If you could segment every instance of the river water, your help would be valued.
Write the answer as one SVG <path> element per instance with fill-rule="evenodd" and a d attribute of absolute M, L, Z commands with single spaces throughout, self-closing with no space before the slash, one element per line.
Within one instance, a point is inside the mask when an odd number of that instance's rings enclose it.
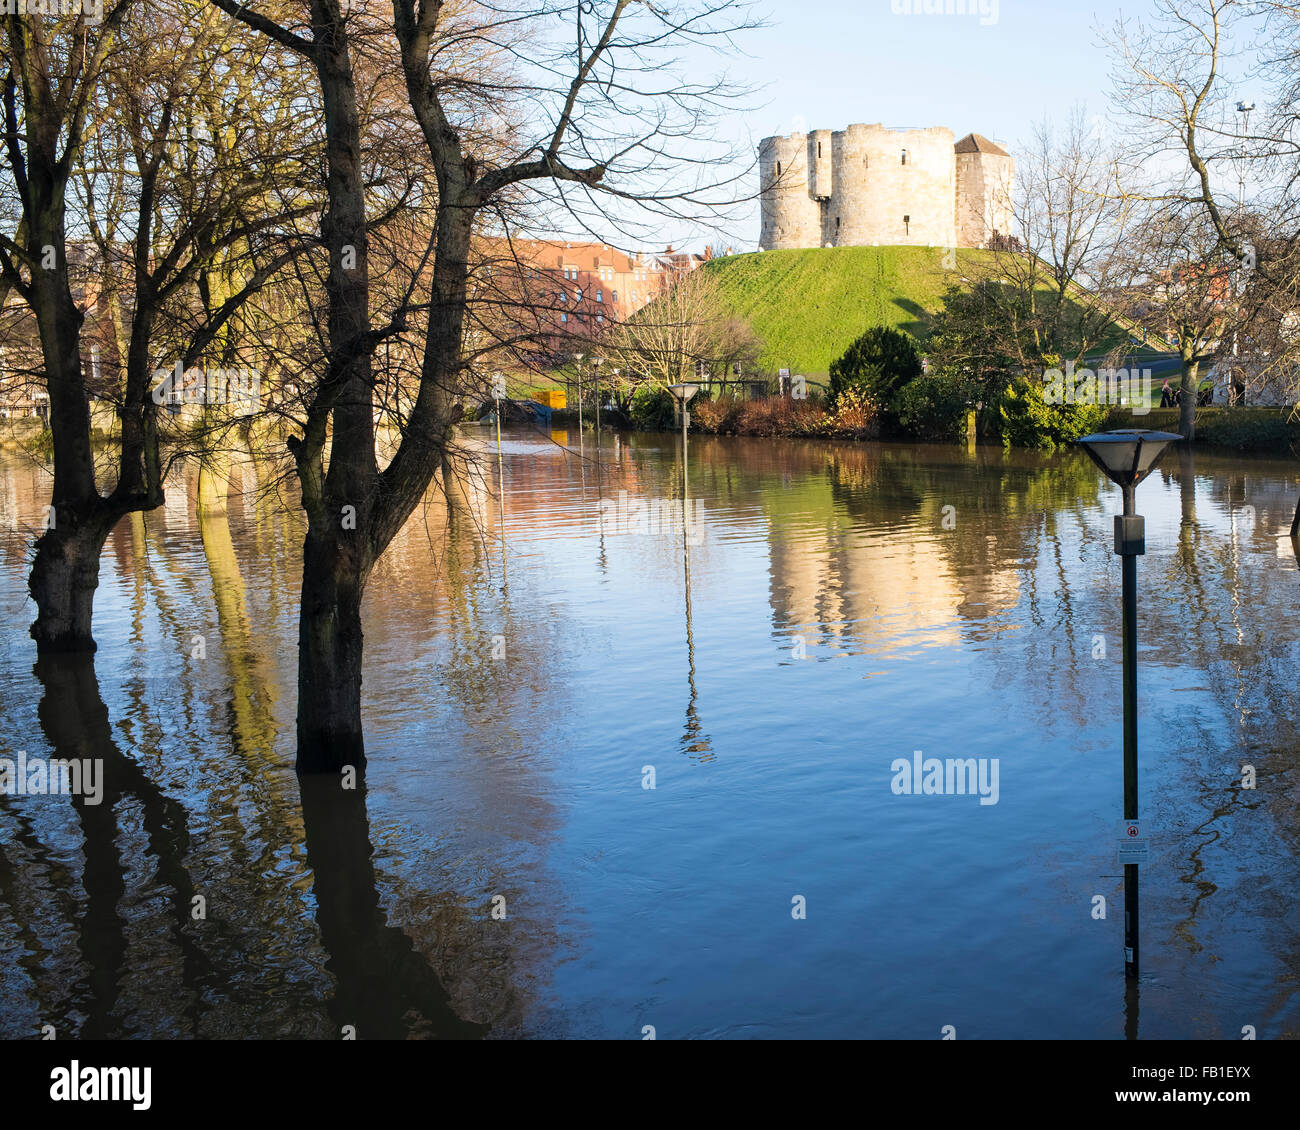
<path fill-rule="evenodd" d="M 681 442 L 671 435 L 593 439 L 513 433 L 503 442 L 504 507 L 490 441 L 470 514 L 450 522 L 435 490 L 376 568 L 367 592 L 364 702 L 369 770 L 362 789 L 297 779 L 292 769 L 301 517 L 283 469 L 263 461 L 239 468 L 226 516 L 198 518 L 193 467 L 177 472 L 164 509 L 120 523 L 105 549 L 95 610 L 96 657 L 35 664 L 24 568 L 50 489 L 45 471 L 13 453 L 0 460 L 0 758 L 102 758 L 106 791 L 98 806 L 64 796 L 0 796 L 0 1032 L 9 1037 L 223 1037 L 456 1036 L 941 1038 L 1196 1038 L 1300 1035 L 1297 678 L 1300 667 L 1300 572 L 1286 536 L 1300 483 L 1294 463 L 1172 453 L 1137 493 L 1149 550 L 1139 565 L 1140 789 L 1152 860 L 1142 871 L 1142 980 L 1126 993 L 1122 955 L 1120 569 L 1111 547 L 1118 494 L 1080 454 L 693 437 L 683 518 Z M 917 750 L 922 759 L 973 759 L 983 775 L 962 795 L 898 791 Z"/>

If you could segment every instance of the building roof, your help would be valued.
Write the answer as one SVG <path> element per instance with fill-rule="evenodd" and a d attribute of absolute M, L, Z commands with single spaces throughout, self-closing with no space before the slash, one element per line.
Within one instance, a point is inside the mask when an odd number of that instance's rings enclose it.
<path fill-rule="evenodd" d="M 602 267 L 612 267 L 617 271 L 627 273 L 632 271 L 636 265 L 633 256 L 603 243 L 514 238 L 509 243 L 498 238 L 493 241 L 504 257 L 508 249 L 522 263 L 550 270 L 558 270 L 571 265 L 583 271 L 595 271 Z"/>
<path fill-rule="evenodd" d="M 975 133 L 971 133 L 955 143 L 954 149 L 955 153 L 978 153 L 1008 157 L 1011 156 L 1006 150 L 981 135 Z"/>

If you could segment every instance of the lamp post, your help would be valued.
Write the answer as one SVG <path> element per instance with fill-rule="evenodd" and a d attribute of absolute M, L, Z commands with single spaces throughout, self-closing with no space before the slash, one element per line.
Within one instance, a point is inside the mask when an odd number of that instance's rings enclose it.
<path fill-rule="evenodd" d="M 1244 158 L 1245 148 L 1248 140 L 1249 120 L 1251 112 L 1255 109 L 1255 102 L 1247 100 L 1237 101 L 1236 109 L 1242 116 L 1243 158 L 1239 166 L 1239 212 L 1244 212 Z M 1244 288 L 1245 281 L 1243 269 L 1243 264 L 1239 263 L 1237 271 L 1237 291 L 1239 295 Z M 1233 357 L 1238 357 L 1238 332 L 1234 326 L 1233 335 Z M 1232 375 L 1229 379 L 1229 403 L 1232 404 Z"/>
<path fill-rule="evenodd" d="M 1078 441 L 1101 470 L 1123 490 L 1123 514 L 1115 516 L 1115 552 L 1122 557 L 1123 762 L 1123 817 L 1137 831 L 1138 811 L 1136 656 L 1136 557 L 1145 553 L 1145 518 L 1135 512 L 1135 487 L 1150 473 L 1169 444 L 1183 439 L 1177 434 L 1141 429 L 1123 429 L 1085 436 Z M 1137 863 L 1124 862 L 1124 942 L 1126 978 L 1137 978 L 1139 970 L 1139 888 Z"/>
<path fill-rule="evenodd" d="M 596 394 L 595 398 L 596 404 L 596 431 L 597 449 L 599 454 L 600 434 L 600 368 L 604 364 L 604 359 L 600 357 L 595 357 L 592 361 L 596 376 Z"/>
<path fill-rule="evenodd" d="M 579 415 L 579 426 L 580 452 L 583 445 L 583 438 L 582 434 L 583 428 L 582 403 L 582 363 L 585 353 L 578 352 L 573 355 L 577 364 L 577 395 Z"/>
<path fill-rule="evenodd" d="M 683 498 L 685 499 L 685 484 L 687 441 L 687 430 L 689 423 L 689 414 L 686 407 L 689 402 L 699 391 L 699 385 L 686 383 L 669 386 L 668 391 L 675 397 L 679 404 L 682 424 L 684 492 Z"/>
<path fill-rule="evenodd" d="M 501 423 L 500 419 L 501 403 L 505 396 L 505 380 L 502 373 L 497 372 L 493 375 L 492 394 L 495 405 L 496 440 L 498 460 L 499 504 L 503 566 L 503 588 L 507 584 L 505 551 L 504 476 L 501 437 Z"/>
<path fill-rule="evenodd" d="M 1255 109 L 1255 102 L 1246 100 L 1236 102 L 1236 111 L 1241 114 L 1243 119 L 1243 151 L 1247 140 L 1250 113 Z M 1239 169 L 1239 208 L 1244 208 L 1244 164 Z"/>

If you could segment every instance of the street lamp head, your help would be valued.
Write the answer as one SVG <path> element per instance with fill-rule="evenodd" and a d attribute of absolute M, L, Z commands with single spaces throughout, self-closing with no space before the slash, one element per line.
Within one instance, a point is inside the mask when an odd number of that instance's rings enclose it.
<path fill-rule="evenodd" d="M 578 352 L 573 355 L 576 361 L 581 362 L 586 354 Z"/>
<path fill-rule="evenodd" d="M 1238 102 L 1236 107 L 1238 112 L 1243 113 L 1248 113 L 1256 109 L 1254 101 L 1243 100 Z"/>
<path fill-rule="evenodd" d="M 699 392 L 699 386 L 694 384 L 685 383 L 668 386 L 670 393 L 684 404 Z"/>
<path fill-rule="evenodd" d="M 1181 440 L 1182 436 L 1177 434 L 1143 429 L 1121 429 L 1086 436 L 1077 441 L 1087 452 L 1100 469 L 1115 483 L 1126 489 L 1136 487 L 1151 471 L 1169 444 Z"/>

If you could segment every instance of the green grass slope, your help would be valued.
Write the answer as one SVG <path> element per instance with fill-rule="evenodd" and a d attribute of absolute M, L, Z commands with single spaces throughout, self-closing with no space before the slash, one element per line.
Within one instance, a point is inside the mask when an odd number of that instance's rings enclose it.
<path fill-rule="evenodd" d="M 860 334 L 875 324 L 898 327 L 923 340 L 929 337 L 931 316 L 942 307 L 941 297 L 949 286 L 975 276 L 993 258 L 989 252 L 959 248 L 955 253 L 955 269 L 943 266 L 950 253 L 941 248 L 888 246 L 769 251 L 728 257 L 710 262 L 705 268 L 719 280 L 729 308 L 748 321 L 765 345 L 762 362 L 765 367 L 786 369 L 811 376 L 825 376 L 830 366 Z"/>

